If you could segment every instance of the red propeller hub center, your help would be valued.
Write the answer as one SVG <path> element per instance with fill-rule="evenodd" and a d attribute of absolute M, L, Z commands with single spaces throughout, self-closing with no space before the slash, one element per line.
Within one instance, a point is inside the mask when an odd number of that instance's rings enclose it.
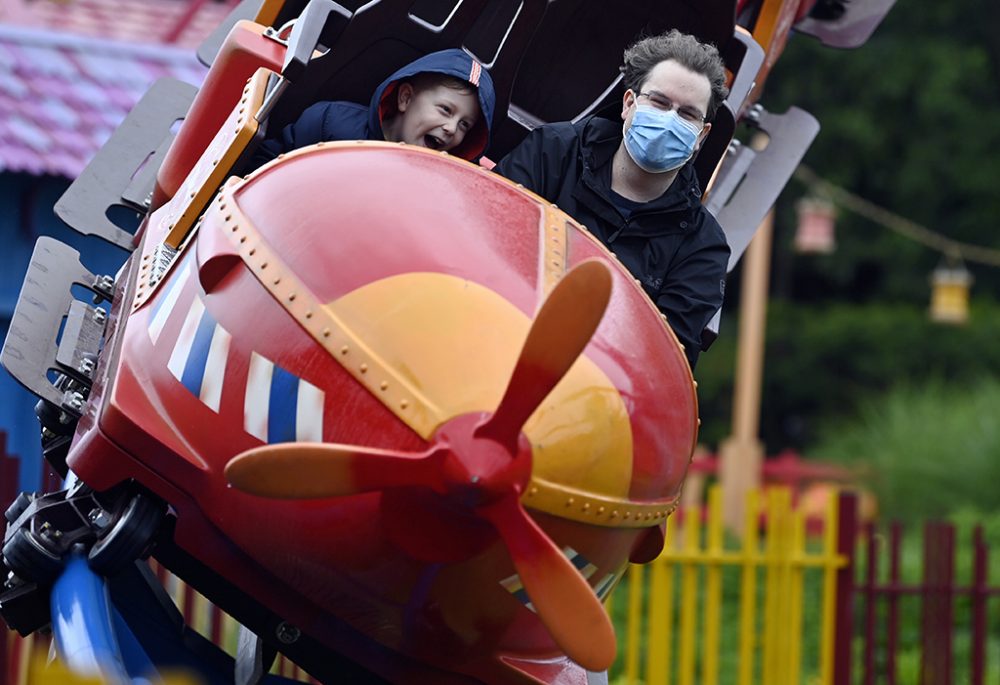
<path fill-rule="evenodd" d="M 496 440 L 477 436 L 476 431 L 491 414 L 483 412 L 463 415 L 450 420 L 439 429 L 434 438 L 434 450 L 443 453 L 440 482 L 444 493 L 412 488 L 394 488 L 383 493 L 382 507 L 390 540 L 415 558 L 438 563 L 467 559 L 496 542 L 496 532 L 492 525 L 478 515 L 475 510 L 507 497 L 518 498 L 529 480 L 531 472 L 531 446 L 524 434 L 518 436 L 515 451 Z"/>
<path fill-rule="evenodd" d="M 491 502 L 515 489 L 518 495 L 527 483 L 531 473 L 531 446 L 523 432 L 517 436 L 516 450 L 493 439 L 477 435 L 477 430 L 491 414 L 484 412 L 463 415 L 450 420 L 439 429 L 435 437 L 438 445 L 447 452 L 444 462 L 444 481 L 448 495 L 468 506 L 474 507 Z"/>

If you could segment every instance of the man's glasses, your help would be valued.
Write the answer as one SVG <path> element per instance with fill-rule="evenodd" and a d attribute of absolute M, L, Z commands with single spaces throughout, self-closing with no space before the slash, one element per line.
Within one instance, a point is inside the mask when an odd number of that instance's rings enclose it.
<path fill-rule="evenodd" d="M 681 106 L 677 106 L 665 95 L 657 91 L 649 91 L 645 92 L 639 92 L 636 97 L 645 97 L 654 108 L 664 111 L 676 110 L 680 118 L 690 123 L 700 126 L 705 122 L 705 116 L 697 109 L 688 105 Z"/>

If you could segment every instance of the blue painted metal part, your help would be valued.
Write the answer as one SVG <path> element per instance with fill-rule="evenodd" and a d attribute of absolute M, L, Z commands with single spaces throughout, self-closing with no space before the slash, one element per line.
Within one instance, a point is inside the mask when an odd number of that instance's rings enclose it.
<path fill-rule="evenodd" d="M 96 677 L 112 685 L 130 685 L 156 678 L 156 670 L 125 623 L 111 604 L 104 579 L 92 572 L 83 556 L 74 555 L 53 587 L 51 599 L 52 625 L 59 655 L 69 669 L 82 676 Z M 128 652 L 125 656 L 122 651 L 123 645 Z"/>

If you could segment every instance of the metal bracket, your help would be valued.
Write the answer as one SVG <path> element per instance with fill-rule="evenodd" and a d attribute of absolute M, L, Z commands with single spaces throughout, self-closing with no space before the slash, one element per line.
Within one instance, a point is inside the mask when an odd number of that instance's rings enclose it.
<path fill-rule="evenodd" d="M 184 117 L 197 91 L 195 87 L 175 79 L 159 79 L 142 98 L 78 177 L 55 204 L 55 214 L 71 228 L 85 235 L 94 235 L 128 251 L 134 250 L 133 235 L 113 223 L 107 216 L 108 208 L 115 206 L 129 206 L 140 211 L 146 211 L 142 199 L 151 190 L 158 160 L 155 154 L 174 121 Z M 137 189 L 134 176 L 149 184 L 148 188 Z"/>
<path fill-rule="evenodd" d="M 78 251 L 50 237 L 42 237 L 37 241 L 0 357 L 0 363 L 29 391 L 52 404 L 78 416 L 82 413 L 83 396 L 72 387 L 58 387 L 49 379 L 48 372 L 53 369 L 63 372 L 72 379 L 89 387 L 91 370 L 86 360 L 94 361 L 99 350 L 106 323 L 106 311 L 73 298 L 72 285 L 80 285 L 104 297 L 97 284 L 105 284 L 80 264 Z M 67 320 L 60 343 L 56 341 L 65 316 Z"/>
<path fill-rule="evenodd" d="M 809 113 L 795 107 L 780 115 L 770 113 L 756 105 L 748 117 L 750 124 L 767 134 L 769 139 L 766 147 L 759 152 L 745 145 L 731 145 L 705 204 L 723 227 L 731 250 L 727 272 L 736 265 L 760 224 L 791 177 L 819 130 L 818 121 Z"/>
<path fill-rule="evenodd" d="M 751 34 L 741 27 L 737 27 L 734 32 L 733 39 L 727 46 L 728 51 L 741 53 L 739 66 L 730 87 L 730 92 L 726 100 L 737 114 L 742 110 L 744 104 L 755 86 L 757 76 L 764 61 L 765 55 L 763 48 L 755 41 Z"/>
<path fill-rule="evenodd" d="M 704 206 L 716 217 L 725 232 L 731 251 L 727 273 L 735 267 L 767 213 L 772 207 L 819 131 L 819 123 L 811 114 L 793 106 L 783 115 L 774 115 L 756 104 L 747 116 L 748 123 L 768 135 L 767 147 L 759 151 L 735 140 L 731 143 Z M 721 309 L 716 312 L 701 334 L 701 348 L 706 350 L 717 337 L 721 320 Z"/>
<path fill-rule="evenodd" d="M 276 28 L 268 26 L 263 31 L 263 37 L 268 39 L 286 48 L 288 47 L 287 33 L 285 39 L 280 36 L 287 31 L 293 23 L 291 22 L 287 22 L 282 27 Z"/>
<path fill-rule="evenodd" d="M 343 33 L 353 16 L 351 12 L 332 0 L 310 0 L 299 17 L 277 30 L 270 28 L 265 29 L 264 35 L 269 38 L 286 46 L 286 52 L 279 78 L 272 78 L 269 82 L 266 97 L 255 117 L 258 122 L 264 122 L 269 116 L 277 101 L 290 84 L 299 80 L 316 52 L 322 47 L 318 42 L 324 32 L 332 43 Z M 280 36 L 290 24 L 291 30 L 286 40 L 281 40 Z"/>
<path fill-rule="evenodd" d="M 139 211 L 147 212 L 151 201 L 157 173 L 175 137 L 174 133 L 170 133 L 162 141 L 153 154 L 135 175 L 122 194 L 122 200 Z"/>
<path fill-rule="evenodd" d="M 58 368 L 78 381 L 87 385 L 91 384 L 104 333 L 107 317 L 103 309 L 90 306 L 78 300 L 73 300 L 70 305 L 62 337 L 58 345 L 55 360 Z"/>
<path fill-rule="evenodd" d="M 328 33 L 327 39 L 331 44 L 335 43 L 353 17 L 353 13 L 332 0 L 310 0 L 293 25 L 288 40 L 288 46 L 281 72 L 282 76 L 289 81 L 297 82 L 311 60 L 315 51 L 319 48 L 319 39 L 324 33 Z M 329 24 L 333 32 L 326 30 Z"/>

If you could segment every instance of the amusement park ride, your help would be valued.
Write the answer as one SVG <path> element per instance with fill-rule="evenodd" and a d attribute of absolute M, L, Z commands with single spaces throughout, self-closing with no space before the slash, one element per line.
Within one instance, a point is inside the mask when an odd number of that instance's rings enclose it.
<path fill-rule="evenodd" d="M 484 168 L 442 153 L 390 143 L 354 141 L 303 147 L 245 176 L 244 164 L 267 128 L 282 127 L 318 98 L 364 101 L 383 76 L 421 53 L 463 45 L 489 68 L 497 86 L 498 112 L 490 158 L 498 159 L 535 125 L 603 111 L 621 100 L 621 48 L 637 35 L 675 27 L 719 46 L 731 75 L 731 90 L 695 163 L 710 206 L 728 233 L 735 263 L 819 128 L 801 109 L 771 115 L 755 101 L 792 28 L 842 48 L 864 42 L 892 0 L 662 0 L 613 4 L 564 0 L 375 0 L 351 9 L 327 0 L 247 0 L 199 51 L 210 70 L 200 89 L 167 79 L 156 83 L 58 203 L 55 212 L 75 230 L 111 241 L 129 253 L 117 275 L 91 275 L 73 249 L 46 237 L 36 247 L 1 358 L 6 369 L 38 396 L 44 454 L 66 480 L 61 492 L 22 494 L 6 513 L 0 613 L 22 635 L 51 625 L 60 657 L 76 670 L 116 683 L 154 677 L 159 668 L 184 666 L 208 682 L 265 682 L 268 662 L 279 650 L 323 683 L 603 683 L 616 652 L 614 632 L 601 603 L 630 563 L 648 562 L 662 549 L 664 522 L 675 506 L 698 432 L 696 389 L 683 351 L 660 313 L 614 256 L 562 211 Z M 141 559 L 150 555 L 245 625 L 235 662 L 213 651 L 177 622 Z M 732 137 L 738 121 L 768 134 L 767 147 L 742 145 Z M 134 235 L 108 219 L 114 205 L 143 215 Z M 87 302 L 73 295 L 74 285 L 89 289 Z"/>

